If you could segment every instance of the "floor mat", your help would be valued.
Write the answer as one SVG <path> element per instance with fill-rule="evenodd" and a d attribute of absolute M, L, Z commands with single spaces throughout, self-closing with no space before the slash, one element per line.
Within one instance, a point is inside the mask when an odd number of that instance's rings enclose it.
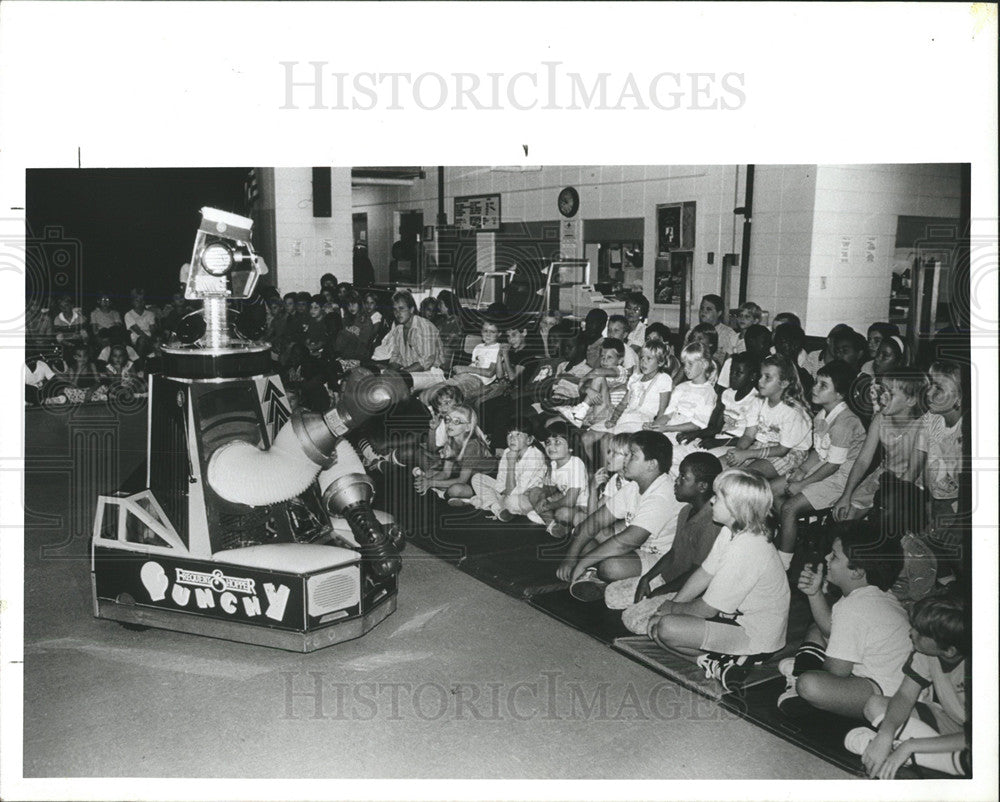
<path fill-rule="evenodd" d="M 816 710 L 813 715 L 799 719 L 791 719 L 784 716 L 777 709 L 777 698 L 785 690 L 785 680 L 781 676 L 766 682 L 747 687 L 738 693 L 724 694 L 720 700 L 721 706 L 730 711 L 842 769 L 860 776 L 865 776 L 860 757 L 849 752 L 843 746 L 844 738 L 848 731 L 860 725 L 859 721 Z M 954 779 L 933 770 L 906 766 L 897 775 L 897 779 Z"/>
<path fill-rule="evenodd" d="M 706 678 L 704 670 L 695 664 L 695 658 L 665 649 L 646 636 L 632 636 L 616 638 L 612 644 L 613 648 L 671 680 L 703 696 L 718 701 L 724 694 L 724 689 L 717 680 Z M 755 667 L 745 682 L 745 686 L 755 685 L 780 676 L 773 659 L 762 666 Z"/>
<path fill-rule="evenodd" d="M 537 544 L 528 545 L 509 552 L 487 554 L 468 558 L 460 564 L 462 570 L 489 585 L 517 598 L 529 598 L 566 588 L 567 583 L 557 578 L 555 573 L 564 548 L 543 533 L 539 533 Z"/>
<path fill-rule="evenodd" d="M 621 620 L 621 612 L 608 609 L 601 601 L 583 602 L 572 597 L 567 590 L 560 590 L 534 596 L 527 601 L 530 605 L 608 645 L 612 644 L 616 639 L 629 634 Z"/>

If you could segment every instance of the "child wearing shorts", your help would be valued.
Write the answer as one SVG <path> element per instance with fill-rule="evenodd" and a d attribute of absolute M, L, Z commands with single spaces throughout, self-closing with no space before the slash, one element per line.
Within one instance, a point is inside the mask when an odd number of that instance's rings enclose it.
<path fill-rule="evenodd" d="M 602 597 L 607 582 L 637 576 L 648 570 L 671 546 L 675 536 L 677 520 L 682 505 L 675 499 L 668 474 L 672 459 L 672 445 L 662 433 L 644 431 L 631 434 L 629 441 L 629 453 L 623 464 L 623 475 L 630 483 L 576 527 L 566 557 L 557 569 L 557 577 L 571 583 L 570 593 L 579 600 L 592 601 Z"/>
<path fill-rule="evenodd" d="M 533 509 L 528 493 L 529 489 L 542 485 L 546 472 L 545 456 L 533 444 L 532 427 L 522 420 L 515 419 L 509 426 L 506 435 L 507 447 L 501 455 L 496 477 L 481 473 L 474 474 L 470 480 L 474 495 L 469 501 L 473 507 L 489 510 L 501 521 L 510 521 L 516 515 L 525 515 Z"/>
<path fill-rule="evenodd" d="M 924 414 L 922 404 L 926 391 L 926 379 L 923 375 L 902 369 L 894 369 L 880 377 L 878 409 L 869 427 L 865 442 L 850 472 L 844 490 L 832 507 L 835 520 L 846 520 L 864 516 L 878 494 L 886 534 L 898 537 L 906 531 L 920 531 L 923 524 L 925 499 L 922 487 L 926 472 L 930 415 Z M 868 472 L 879 445 L 882 445 L 883 463 L 876 471 Z"/>
<path fill-rule="evenodd" d="M 840 498 L 854 463 L 865 441 L 866 433 L 860 419 L 848 408 L 846 400 L 856 373 L 848 364 L 835 359 L 819 368 L 812 394 L 812 403 L 821 406 L 813 421 L 813 447 L 805 461 L 788 475 L 772 480 L 771 485 L 780 519 L 779 554 L 786 569 L 790 566 L 797 536 L 797 520 L 801 515 L 829 508 Z"/>
<path fill-rule="evenodd" d="M 851 522 L 838 527 L 825 564 L 805 566 L 798 580 L 798 588 L 807 596 L 814 621 L 796 655 L 782 660 L 778 667 L 789 684 L 776 703 L 780 711 L 791 718 L 808 715 L 816 708 L 850 718 L 863 719 L 866 706 L 873 695 L 894 695 L 903 680 L 902 668 L 910 653 L 909 625 L 905 609 L 889 589 L 899 569 L 898 550 L 886 545 L 877 527 L 864 522 Z M 825 566 L 825 580 L 842 591 L 842 597 L 831 607 L 823 591 Z"/>
<path fill-rule="evenodd" d="M 903 680 L 895 694 L 890 697 L 883 695 L 872 696 L 865 705 L 864 715 L 875 729 L 860 727 L 847 733 L 844 744 L 849 751 L 861 755 L 864 766 L 871 778 L 893 779 L 901 766 L 911 760 L 917 765 L 955 776 L 971 775 L 969 744 L 966 734 L 966 689 L 968 677 L 969 629 L 964 604 L 958 597 L 928 597 L 915 604 L 910 616 L 913 649 L 903 667 Z"/>
<path fill-rule="evenodd" d="M 788 581 L 774 545 L 767 521 L 773 501 L 768 482 L 758 475 L 738 468 L 720 473 L 714 483 L 713 520 L 723 527 L 705 561 L 697 568 L 674 598 L 665 602 L 649 620 L 647 634 L 660 645 L 684 654 L 701 655 L 698 665 L 730 687 L 749 666 L 748 662 L 738 659 L 773 653 L 785 645 L 790 595 Z"/>
<path fill-rule="evenodd" d="M 546 427 L 545 453 L 550 463 L 542 483 L 528 489 L 526 494 L 533 508 L 527 514 L 529 519 L 536 523 L 544 523 L 547 532 L 555 537 L 565 537 L 577 515 L 587 509 L 589 495 L 587 470 L 582 460 L 571 453 L 569 426 L 558 419 Z"/>
<path fill-rule="evenodd" d="M 678 515 L 676 534 L 670 549 L 643 576 L 610 583 L 605 592 L 605 602 L 609 608 L 623 610 L 622 621 L 630 631 L 639 635 L 646 635 L 649 618 L 657 611 L 664 601 L 673 599 L 695 569 L 701 565 L 710 553 L 721 529 L 720 525 L 713 521 L 711 500 L 715 478 L 722 472 L 722 466 L 717 457 L 705 452 L 696 452 L 687 456 L 680 464 L 674 490 L 675 499 L 684 505 Z"/>

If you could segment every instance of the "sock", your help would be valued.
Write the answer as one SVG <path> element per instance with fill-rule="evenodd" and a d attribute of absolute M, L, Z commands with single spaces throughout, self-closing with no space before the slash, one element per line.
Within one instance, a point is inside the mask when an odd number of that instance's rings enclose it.
<path fill-rule="evenodd" d="M 778 554 L 781 560 L 784 570 L 787 572 L 790 567 L 793 555 L 792 553 L 781 551 L 779 549 Z"/>
<path fill-rule="evenodd" d="M 377 459 L 378 455 L 371 443 L 367 438 L 360 438 L 358 441 L 358 445 L 361 455 L 364 459 L 371 460 Z"/>
<path fill-rule="evenodd" d="M 802 643 L 796 652 L 793 673 L 794 676 L 800 676 L 804 671 L 821 669 L 825 658 L 825 651 L 823 647 L 818 644 L 806 641 Z"/>
<path fill-rule="evenodd" d="M 573 409 L 574 414 L 578 417 L 582 418 L 586 415 L 590 408 L 590 404 L 586 402 L 579 402 Z"/>

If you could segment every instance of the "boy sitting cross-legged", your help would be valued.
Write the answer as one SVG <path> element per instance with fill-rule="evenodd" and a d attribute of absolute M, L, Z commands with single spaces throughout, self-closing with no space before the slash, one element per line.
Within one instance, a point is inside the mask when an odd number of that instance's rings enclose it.
<path fill-rule="evenodd" d="M 571 582 L 571 592 L 576 598 L 589 601 L 602 598 L 607 582 L 639 576 L 650 569 L 673 542 L 680 504 L 675 498 L 668 474 L 672 459 L 672 447 L 668 439 L 660 433 L 643 431 L 631 434 L 628 455 L 625 460 L 622 475 L 631 482 L 576 527 L 566 557 L 556 571 L 560 579 Z M 616 532 L 615 523 L 624 521 L 624 527 Z"/>
<path fill-rule="evenodd" d="M 844 594 L 832 607 L 822 592 L 824 573 L 821 566 L 805 565 L 797 586 L 808 598 L 814 622 L 796 655 L 781 661 L 778 668 L 788 680 L 788 689 L 778 698 L 778 708 L 784 715 L 796 717 L 817 708 L 851 718 L 863 719 L 866 705 L 874 695 L 892 696 L 903 681 L 902 668 L 911 651 L 908 616 L 902 605 L 888 590 L 898 573 L 900 564 L 898 550 L 881 538 L 878 525 L 865 522 L 852 522 L 837 527 L 831 550 L 826 558 L 826 579 Z"/>
<path fill-rule="evenodd" d="M 863 713 L 877 731 L 864 726 L 850 731 L 845 738 L 845 748 L 859 755 L 871 778 L 892 779 L 907 761 L 951 775 L 968 775 L 971 769 L 966 731 L 966 692 L 969 646 L 969 630 L 965 607 L 960 598 L 944 596 L 921 599 L 912 608 L 910 636 L 914 648 L 904 666 L 902 684 L 891 698 L 879 695 L 870 697 Z M 924 698 L 928 691 L 932 698 Z"/>
<path fill-rule="evenodd" d="M 643 576 L 611 583 L 605 591 L 605 601 L 609 608 L 623 610 L 623 621 L 628 629 L 636 634 L 646 634 L 649 619 L 659 608 L 665 600 L 681 589 L 688 578 L 704 561 L 712 550 L 722 526 L 714 521 L 711 501 L 715 479 L 723 471 L 718 457 L 706 452 L 695 452 L 684 458 L 680 465 L 674 485 L 675 498 L 684 505 L 678 515 L 676 533 L 672 546 Z"/>

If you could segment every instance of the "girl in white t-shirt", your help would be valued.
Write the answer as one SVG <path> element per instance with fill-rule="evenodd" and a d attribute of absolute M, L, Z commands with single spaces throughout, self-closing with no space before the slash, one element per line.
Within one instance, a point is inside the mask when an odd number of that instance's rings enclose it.
<path fill-rule="evenodd" d="M 686 379 L 674 388 L 667 406 L 654 420 L 643 424 L 643 429 L 672 434 L 703 429 L 707 426 L 719 398 L 711 381 L 718 369 L 709 349 L 701 342 L 692 342 L 683 349 L 681 359 Z"/>
<path fill-rule="evenodd" d="M 743 466 L 768 479 L 787 476 L 804 462 L 811 448 L 812 432 L 812 417 L 804 398 L 796 367 L 783 357 L 774 355 L 763 360 L 758 390 L 763 402 L 758 409 L 757 417 L 750 424 L 736 446 L 728 451 L 723 458 L 724 466 Z"/>
<path fill-rule="evenodd" d="M 598 465 L 612 434 L 631 433 L 641 430 L 644 424 L 652 421 L 664 412 L 670 400 L 673 383 L 669 374 L 664 371 L 668 356 L 667 346 L 659 341 L 649 341 L 641 349 L 638 369 L 627 381 L 625 396 L 605 421 L 596 424 L 583 433 L 581 441 L 583 453 L 593 467 Z M 592 449 L 600 443 L 602 447 L 595 456 Z"/>
<path fill-rule="evenodd" d="M 590 431 L 618 433 L 632 433 L 640 430 L 663 414 L 670 401 L 673 383 L 669 375 L 661 370 L 667 361 L 667 348 L 662 342 L 652 341 L 643 346 L 640 353 L 639 371 L 628 380 L 625 396 L 604 424 L 595 425 Z"/>
<path fill-rule="evenodd" d="M 709 555 L 673 599 L 664 603 L 650 620 L 647 634 L 662 646 L 690 655 L 706 652 L 697 660 L 708 676 L 719 679 L 728 690 L 745 677 L 751 665 L 785 646 L 790 594 L 788 580 L 772 541 L 773 533 L 766 521 L 773 501 L 769 484 L 762 477 L 742 470 L 725 470 L 714 482 L 713 521 L 723 526 Z"/>

